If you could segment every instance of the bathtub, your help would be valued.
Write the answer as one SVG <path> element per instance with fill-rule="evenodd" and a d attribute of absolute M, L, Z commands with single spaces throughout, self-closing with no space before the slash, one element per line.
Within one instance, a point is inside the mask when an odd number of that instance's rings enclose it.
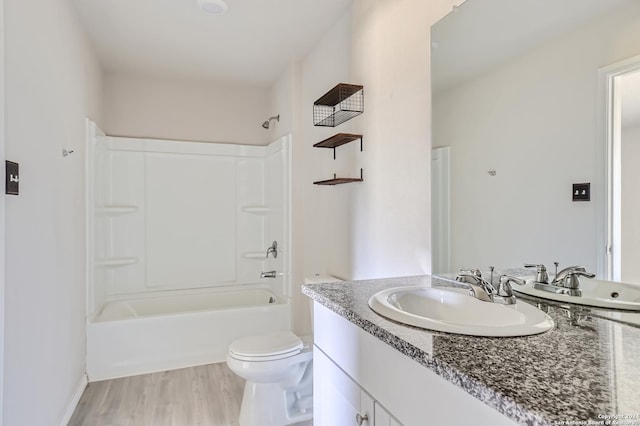
<path fill-rule="evenodd" d="M 236 290 L 221 289 L 131 298 L 126 300 L 114 300 L 105 304 L 87 324 L 87 373 L 90 381 L 95 381 L 225 361 L 229 344 L 234 340 L 244 336 L 290 329 L 290 306 L 287 301 L 264 288 L 249 288 Z"/>

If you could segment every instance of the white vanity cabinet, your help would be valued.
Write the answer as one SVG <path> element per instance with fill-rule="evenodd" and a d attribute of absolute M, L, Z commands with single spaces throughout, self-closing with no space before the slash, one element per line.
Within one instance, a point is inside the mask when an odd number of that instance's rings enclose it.
<path fill-rule="evenodd" d="M 392 416 L 391 416 L 389 412 L 382 407 L 378 402 L 374 402 L 374 417 L 376 426 L 401 426 L 401 423 Z"/>
<path fill-rule="evenodd" d="M 400 423 L 396 420 L 377 402 L 320 350 L 314 346 L 314 370 L 323 372 L 314 376 L 314 405 L 314 426 L 400 426 Z"/>
<path fill-rule="evenodd" d="M 361 426 L 424 426 L 437 425 L 460 426 L 486 425 L 499 426 L 515 426 L 515 422 L 430 370 L 324 306 L 317 302 L 314 305 L 314 426 L 359 426 L 355 416 L 368 416 L 369 421 L 363 421 Z M 428 333 L 416 330 L 427 342 L 432 336 Z"/>

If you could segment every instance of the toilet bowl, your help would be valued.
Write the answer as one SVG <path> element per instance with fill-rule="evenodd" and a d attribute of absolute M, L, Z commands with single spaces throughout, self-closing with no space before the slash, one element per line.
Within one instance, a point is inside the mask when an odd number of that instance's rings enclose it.
<path fill-rule="evenodd" d="M 282 426 L 305 421 L 312 419 L 312 342 L 304 341 L 290 331 L 284 331 L 265 335 L 246 337 L 235 341 L 230 345 L 226 363 L 233 372 L 246 380 L 239 421 L 241 426 Z"/>
<path fill-rule="evenodd" d="M 282 426 L 307 421 L 313 419 L 313 372 L 312 351 L 313 343 L 311 337 L 301 338 L 288 331 L 263 335 L 246 337 L 235 341 L 230 345 L 227 357 L 227 364 L 234 373 L 246 380 L 239 421 L 241 426 Z M 312 277 L 305 278 L 305 284 L 342 281 L 334 276 L 317 274 Z"/>

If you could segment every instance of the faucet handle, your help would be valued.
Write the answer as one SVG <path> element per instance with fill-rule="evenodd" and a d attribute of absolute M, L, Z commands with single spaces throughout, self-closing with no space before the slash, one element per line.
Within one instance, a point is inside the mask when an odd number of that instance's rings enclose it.
<path fill-rule="evenodd" d="M 579 282 L 578 277 L 581 276 L 588 278 L 594 278 L 596 275 L 593 273 L 587 272 L 585 268 L 581 268 L 577 269 L 574 269 L 567 272 L 562 283 L 564 287 L 572 289 L 579 289 Z"/>
<path fill-rule="evenodd" d="M 462 268 L 464 269 L 460 269 L 460 272 L 464 274 L 471 274 L 477 278 L 482 278 L 482 276 L 481 272 L 478 268 L 472 269 L 466 269 Z"/>
<path fill-rule="evenodd" d="M 278 254 L 278 245 L 277 241 L 273 241 L 272 245 L 269 247 L 268 248 L 266 252 L 266 258 L 270 257 L 269 256 L 269 254 L 273 254 L 273 258 L 277 258 Z"/>
<path fill-rule="evenodd" d="M 510 283 L 514 283 L 521 286 L 525 286 L 526 284 L 526 280 L 512 276 L 504 274 L 500 276 L 500 281 L 501 287 L 503 283 L 504 283 L 510 286 Z"/>
<path fill-rule="evenodd" d="M 549 279 L 546 266 L 543 264 L 525 264 L 524 267 L 527 268 L 536 268 L 536 276 L 535 281 L 541 283 L 548 284 L 549 280 Z"/>
<path fill-rule="evenodd" d="M 543 264 L 538 264 L 528 263 L 523 265 L 526 268 L 537 268 L 537 271 L 546 271 L 546 266 Z"/>
<path fill-rule="evenodd" d="M 521 285 L 525 284 L 524 280 L 511 276 L 505 275 L 501 275 L 497 292 L 493 300 L 498 303 L 507 304 L 511 305 L 516 303 L 516 298 L 513 293 L 511 282 Z"/>

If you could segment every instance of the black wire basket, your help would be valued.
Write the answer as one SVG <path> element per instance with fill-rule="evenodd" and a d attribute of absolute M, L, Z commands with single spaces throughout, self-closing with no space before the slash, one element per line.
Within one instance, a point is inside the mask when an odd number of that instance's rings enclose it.
<path fill-rule="evenodd" d="M 314 102 L 313 111 L 314 126 L 334 127 L 360 114 L 364 111 L 364 103 L 363 86 L 350 84 L 340 83 L 320 98 Z"/>

